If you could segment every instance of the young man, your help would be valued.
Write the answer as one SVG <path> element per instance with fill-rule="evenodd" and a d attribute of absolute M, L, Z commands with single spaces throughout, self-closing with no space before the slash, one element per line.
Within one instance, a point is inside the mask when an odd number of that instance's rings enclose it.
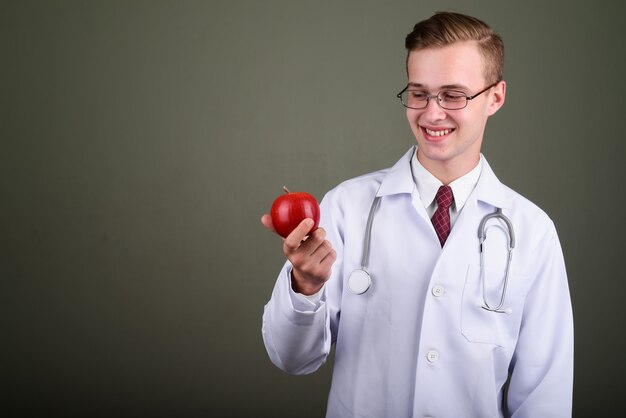
<path fill-rule="evenodd" d="M 418 143 L 391 168 L 346 181 L 328 193 L 321 203 L 321 227 L 306 238 L 312 223 L 305 221 L 284 241 L 283 249 L 288 261 L 281 272 L 263 317 L 263 338 L 272 362 L 290 374 L 312 373 L 323 364 L 334 342 L 337 349 L 326 417 L 544 417 L 571 417 L 573 370 L 573 321 L 564 261 L 554 225 L 547 215 L 532 203 L 499 182 L 480 151 L 487 120 L 504 104 L 506 85 L 502 79 L 503 47 L 500 37 L 478 19 L 456 13 L 439 13 L 417 24 L 406 39 L 408 86 L 398 95 L 407 109 L 407 118 Z M 270 216 L 263 215 L 262 224 L 272 230 Z M 489 238 L 479 243 L 480 234 Z"/>

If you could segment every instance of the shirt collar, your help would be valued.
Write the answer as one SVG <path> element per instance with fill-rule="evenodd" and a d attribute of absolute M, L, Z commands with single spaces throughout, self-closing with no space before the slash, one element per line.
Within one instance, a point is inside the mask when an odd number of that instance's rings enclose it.
<path fill-rule="evenodd" d="M 427 170 L 423 166 L 417 158 L 417 153 L 414 153 L 411 160 L 411 169 L 414 181 L 416 185 L 420 199 L 425 208 L 431 206 L 434 202 L 437 191 L 444 184 Z M 483 157 L 481 154 L 478 164 L 468 173 L 450 183 L 454 197 L 454 208 L 457 212 L 464 206 L 468 198 L 476 186 L 481 174 L 483 163 Z"/>
<path fill-rule="evenodd" d="M 412 173 L 412 166 L 416 165 L 410 163 L 416 154 L 417 147 L 414 144 L 391 168 L 385 170 L 385 176 L 377 192 L 377 196 L 384 196 L 402 193 L 406 193 L 410 194 L 417 188 Z M 474 192 L 476 199 L 493 206 L 505 209 L 512 206 L 511 191 L 498 180 L 485 158 L 481 153 L 480 165 L 482 165 L 480 176 Z M 436 190 L 433 195 L 433 200 L 436 193 Z"/>

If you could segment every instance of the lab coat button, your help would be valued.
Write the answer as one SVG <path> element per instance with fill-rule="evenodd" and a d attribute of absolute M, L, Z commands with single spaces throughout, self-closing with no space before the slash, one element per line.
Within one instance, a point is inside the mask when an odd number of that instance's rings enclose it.
<path fill-rule="evenodd" d="M 427 352 L 427 360 L 432 363 L 436 362 L 439 358 L 439 354 L 437 351 L 433 350 Z"/>
<path fill-rule="evenodd" d="M 435 297 L 439 297 L 443 295 L 445 293 L 445 289 L 443 286 L 439 285 L 435 285 L 432 289 L 432 293 Z"/>

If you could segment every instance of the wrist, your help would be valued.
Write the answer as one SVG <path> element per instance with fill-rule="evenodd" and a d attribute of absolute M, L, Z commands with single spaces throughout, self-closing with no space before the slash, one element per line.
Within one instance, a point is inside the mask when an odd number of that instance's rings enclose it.
<path fill-rule="evenodd" d="M 294 292 L 302 294 L 306 296 L 310 296 L 316 294 L 323 288 L 324 282 L 311 281 L 297 277 L 297 273 L 292 270 L 291 279 L 291 285 Z"/>

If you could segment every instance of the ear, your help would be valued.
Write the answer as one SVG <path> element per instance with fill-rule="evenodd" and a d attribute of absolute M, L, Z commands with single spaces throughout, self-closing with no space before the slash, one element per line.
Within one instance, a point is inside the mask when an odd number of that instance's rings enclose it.
<path fill-rule="evenodd" d="M 496 113 L 503 105 L 505 101 L 506 89 L 506 82 L 502 80 L 494 86 L 490 95 L 490 100 L 488 110 L 488 115 L 490 116 Z"/>

